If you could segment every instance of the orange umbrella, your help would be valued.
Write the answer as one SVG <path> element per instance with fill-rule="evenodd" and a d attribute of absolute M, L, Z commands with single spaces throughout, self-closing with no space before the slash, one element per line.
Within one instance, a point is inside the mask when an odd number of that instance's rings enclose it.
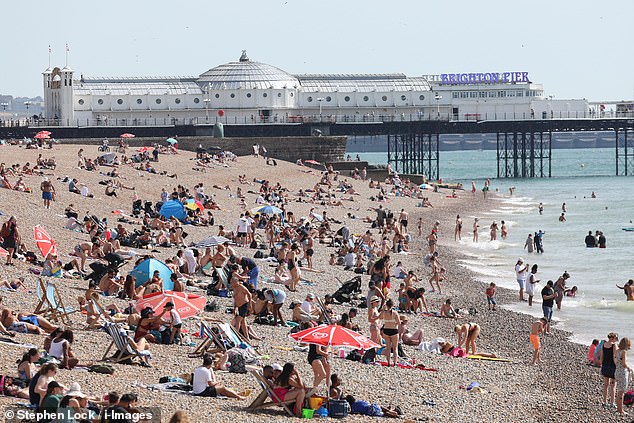
<path fill-rule="evenodd" d="M 50 131 L 42 130 L 43 131 L 39 131 L 37 134 L 51 135 L 52 133 Z"/>
<path fill-rule="evenodd" d="M 181 318 L 191 317 L 203 310 L 207 302 L 207 298 L 197 295 L 183 292 L 169 291 L 165 291 L 144 295 L 142 299 L 137 301 L 135 308 L 140 311 L 147 307 L 151 307 L 159 315 L 163 310 L 165 304 L 170 301 L 175 304 L 175 309 L 179 314 Z"/>
<path fill-rule="evenodd" d="M 36 244 L 42 255 L 45 259 L 50 254 L 56 254 L 56 243 L 43 228 L 39 225 L 33 227 Z"/>

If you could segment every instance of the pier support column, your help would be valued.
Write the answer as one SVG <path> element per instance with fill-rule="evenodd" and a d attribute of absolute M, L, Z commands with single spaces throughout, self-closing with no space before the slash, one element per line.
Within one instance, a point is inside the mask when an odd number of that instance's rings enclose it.
<path fill-rule="evenodd" d="M 407 133 L 393 134 L 388 134 L 388 161 L 394 170 L 403 174 L 410 174 L 425 175 L 428 180 L 438 180 L 440 176 L 439 173 L 439 133 L 423 133 L 415 131 L 411 131 Z"/>
<path fill-rule="evenodd" d="M 615 133 L 616 172 L 616 176 L 628 176 L 634 174 L 634 128 L 625 126 L 625 127 L 614 129 Z"/>
<path fill-rule="evenodd" d="M 520 178 L 551 177 L 551 132 L 512 132 L 497 133 L 497 168 L 498 178 Z"/>

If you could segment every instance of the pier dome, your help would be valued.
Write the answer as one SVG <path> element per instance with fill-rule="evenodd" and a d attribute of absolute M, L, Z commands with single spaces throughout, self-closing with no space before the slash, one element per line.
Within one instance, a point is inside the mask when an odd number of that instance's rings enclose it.
<path fill-rule="evenodd" d="M 200 75 L 196 82 L 202 87 L 207 87 L 211 90 L 236 89 L 276 89 L 295 88 L 300 86 L 299 80 L 292 75 L 276 67 L 263 63 L 251 61 L 248 57 L 244 49 L 238 62 L 231 62 L 215 67 Z"/>

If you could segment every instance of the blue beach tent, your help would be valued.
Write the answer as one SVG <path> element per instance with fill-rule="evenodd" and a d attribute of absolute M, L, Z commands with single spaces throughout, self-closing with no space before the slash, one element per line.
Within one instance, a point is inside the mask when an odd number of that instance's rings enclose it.
<path fill-rule="evenodd" d="M 163 291 L 173 290 L 174 285 L 170 278 L 172 271 L 168 268 L 166 264 L 157 259 L 149 258 L 138 264 L 129 274 L 136 278 L 136 287 L 146 283 L 154 275 L 154 271 L 158 270 L 161 278 L 163 279 Z"/>
<path fill-rule="evenodd" d="M 186 213 L 183 205 L 180 201 L 174 200 L 170 200 L 163 204 L 159 212 L 160 215 L 169 218 L 173 216 L 180 220 L 184 220 L 186 217 Z"/>

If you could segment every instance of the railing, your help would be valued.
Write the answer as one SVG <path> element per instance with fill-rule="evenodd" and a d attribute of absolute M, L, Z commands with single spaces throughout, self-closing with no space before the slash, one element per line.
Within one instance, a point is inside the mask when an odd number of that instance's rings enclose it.
<path fill-rule="evenodd" d="M 453 122 L 480 121 L 499 121 L 585 119 L 595 120 L 597 119 L 634 118 L 634 112 L 624 112 L 606 111 L 597 113 L 593 112 L 580 112 L 553 111 L 537 114 L 528 112 L 516 113 L 511 112 L 483 113 L 445 113 L 441 112 L 431 113 L 403 114 L 379 114 L 369 113 L 365 114 L 337 115 L 324 114 L 272 116 L 266 117 L 228 116 L 210 118 L 200 117 L 176 118 L 160 118 L 82 119 L 71 120 L 51 119 L 36 119 L 0 120 L 0 127 L 44 127 L 59 126 L 82 127 L 117 127 L 203 125 L 212 125 L 216 123 L 221 123 L 226 125 L 299 124 L 344 124 L 398 122 L 431 121 L 449 121 Z"/>

